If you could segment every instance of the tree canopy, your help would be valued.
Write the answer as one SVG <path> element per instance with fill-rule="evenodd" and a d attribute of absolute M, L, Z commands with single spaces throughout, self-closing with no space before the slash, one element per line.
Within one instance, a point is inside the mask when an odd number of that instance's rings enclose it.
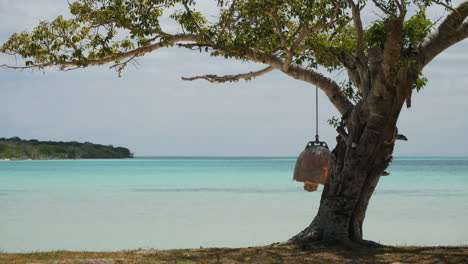
<path fill-rule="evenodd" d="M 184 78 L 185 80 L 204 79 L 213 82 L 235 81 L 241 79 L 250 79 L 277 69 L 292 77 L 319 86 L 326 94 L 341 114 L 345 113 L 364 95 L 370 91 L 373 79 L 366 75 L 376 63 L 385 64 L 387 76 L 398 77 L 411 83 L 411 89 L 419 89 L 427 82 L 420 72 L 437 54 L 468 36 L 468 22 L 464 20 L 468 14 L 468 5 L 466 1 L 452 8 L 450 0 L 389 0 L 359 1 L 281 0 L 262 1 L 242 0 L 223 0 L 213 1 L 218 7 L 219 13 L 214 19 L 198 11 L 194 0 L 77 0 L 69 3 L 71 18 L 58 17 L 52 21 L 43 21 L 30 32 L 15 33 L 1 47 L 0 51 L 7 54 L 19 55 L 24 59 L 25 65 L 7 67 L 41 69 L 56 65 L 61 71 L 97 65 L 109 64 L 120 73 L 136 58 L 164 47 L 174 46 L 205 51 L 212 55 L 258 62 L 267 66 L 259 71 L 225 76 L 207 75 Z M 337 83 L 318 69 L 347 70 L 351 83 Z M 442 5 L 449 13 L 440 21 L 431 21 L 426 15 L 426 9 L 432 5 Z M 378 15 L 373 22 L 366 26 L 362 23 L 361 12 L 365 8 L 374 8 Z M 179 32 L 170 32 L 164 28 L 163 19 L 168 17 L 179 26 Z M 383 54 L 377 59 L 375 53 Z"/>

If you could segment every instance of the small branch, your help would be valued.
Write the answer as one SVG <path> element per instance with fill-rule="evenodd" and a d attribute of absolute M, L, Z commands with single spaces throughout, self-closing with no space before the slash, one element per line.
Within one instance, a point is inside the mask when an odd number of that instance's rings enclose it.
<path fill-rule="evenodd" d="M 50 64 L 46 63 L 48 64 L 28 65 L 30 66 L 13 66 L 5 64 L 1 64 L 0 67 L 1 68 L 11 69 L 18 70 L 23 71 L 21 70 L 34 69 L 41 69 L 52 65 Z"/>
<path fill-rule="evenodd" d="M 272 10 L 270 13 L 274 21 L 277 33 L 280 39 L 282 47 L 286 52 L 287 50 L 287 41 L 283 31 L 282 30 L 281 24 L 277 14 L 277 12 L 276 10 Z"/>
<path fill-rule="evenodd" d="M 292 51 L 296 50 L 297 48 L 301 43 L 307 37 L 310 32 L 310 30 L 308 26 L 306 25 L 304 25 L 298 36 L 296 40 L 292 43 L 291 48 Z"/>
<path fill-rule="evenodd" d="M 290 47 L 291 52 L 294 52 L 310 33 L 311 32 L 315 30 L 319 30 L 323 28 L 332 26 L 335 22 L 339 14 L 340 7 L 339 3 L 338 5 L 337 3 L 334 11 L 334 15 L 329 19 L 331 20 L 327 23 L 323 23 L 316 25 L 315 26 L 311 28 L 308 24 L 309 23 L 302 23 L 302 24 L 296 31 L 292 36 L 292 37 L 296 36 L 297 32 L 299 32 L 299 34 L 296 40 L 292 43 L 291 48 Z"/>
<path fill-rule="evenodd" d="M 393 0 L 393 1 L 397 6 L 400 11 L 400 13 L 403 9 L 402 4 L 397 0 Z"/>
<path fill-rule="evenodd" d="M 335 56 L 343 65 L 346 70 L 349 77 L 354 84 L 363 95 L 367 95 L 368 85 L 369 84 L 361 82 L 366 79 L 367 73 L 367 63 L 362 64 L 358 61 L 356 57 L 348 53 L 345 52 L 335 53 Z"/>
<path fill-rule="evenodd" d="M 405 135 L 401 134 L 397 134 L 395 138 L 397 140 L 409 141 L 408 140 L 408 139 Z"/>
<path fill-rule="evenodd" d="M 215 41 L 212 40 L 209 35 L 205 34 L 207 33 L 203 31 L 201 27 L 197 22 L 192 14 L 192 12 L 188 6 L 187 1 L 182 1 L 182 3 L 187 12 L 190 16 L 192 18 L 193 22 L 196 27 L 198 31 L 198 34 L 202 34 L 204 36 L 211 46 L 215 46 Z"/>
<path fill-rule="evenodd" d="M 408 139 L 405 135 L 401 134 L 395 134 L 394 138 L 389 141 L 384 141 L 385 144 L 389 145 L 395 143 L 396 140 L 408 141 Z"/>
<path fill-rule="evenodd" d="M 288 49 L 287 44 L 287 40 L 282 29 L 281 24 L 279 18 L 277 14 L 277 10 L 273 9 L 270 13 L 274 21 L 278 37 L 280 38 L 281 46 L 283 50 L 285 53 L 285 60 L 283 66 L 283 71 L 286 72 L 289 70 L 289 66 L 290 66 L 292 62 L 293 54 L 292 50 Z"/>
<path fill-rule="evenodd" d="M 205 75 L 190 77 L 181 77 L 181 79 L 186 81 L 190 81 L 198 79 L 204 79 L 212 83 L 213 83 L 236 82 L 242 79 L 248 81 L 252 79 L 260 76 L 270 72 L 275 69 L 273 68 L 275 67 L 269 66 L 259 71 L 251 72 L 242 74 L 230 75 L 221 76 L 213 75 Z"/>
<path fill-rule="evenodd" d="M 453 8 L 453 7 L 442 2 L 437 0 L 432 0 L 433 3 L 434 1 L 434 3 L 442 6 L 449 10 L 451 10 L 453 12 L 457 12 L 456 9 Z"/>
<path fill-rule="evenodd" d="M 119 77 L 123 76 L 122 75 L 123 70 L 125 69 L 128 64 L 129 63 L 133 61 L 139 54 L 136 54 L 134 55 L 122 62 L 117 62 L 113 65 L 110 68 L 110 69 L 115 68 L 117 72 Z"/>
<path fill-rule="evenodd" d="M 336 129 L 336 130 L 338 133 L 342 138 L 345 142 L 348 142 L 348 135 L 342 126 L 338 126 Z"/>
<path fill-rule="evenodd" d="M 384 6 L 381 5 L 378 1 L 374 0 L 371 1 L 383 12 L 389 16 L 395 16 L 395 14 L 386 10 Z"/>
<path fill-rule="evenodd" d="M 412 102 L 412 91 L 413 90 L 409 91 L 408 96 L 407 96 L 405 101 L 406 105 L 407 108 L 411 108 Z"/>

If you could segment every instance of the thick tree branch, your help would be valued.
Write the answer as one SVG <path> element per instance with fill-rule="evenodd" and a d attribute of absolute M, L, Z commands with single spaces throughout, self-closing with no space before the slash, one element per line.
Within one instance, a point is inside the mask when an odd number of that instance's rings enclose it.
<path fill-rule="evenodd" d="M 404 0 L 400 2 L 399 0 L 394 0 L 395 5 L 396 4 L 399 11 L 399 19 L 403 20 L 405 16 L 407 11 L 406 9 L 406 5 Z"/>
<path fill-rule="evenodd" d="M 351 6 L 354 24 L 356 37 L 356 48 L 357 56 L 359 59 L 361 63 L 365 63 L 365 52 L 364 33 L 361 18 L 360 12 L 360 8 L 359 6 L 355 4 L 353 0 L 346 0 L 347 3 Z"/>
<path fill-rule="evenodd" d="M 208 44 L 199 44 L 205 46 L 209 46 L 216 50 L 222 54 L 240 54 L 247 59 L 253 61 L 269 65 L 273 68 L 279 69 L 288 75 L 296 79 L 302 80 L 317 86 L 325 93 L 331 102 L 342 115 L 345 114 L 353 108 L 353 104 L 351 102 L 342 92 L 339 85 L 331 78 L 315 70 L 315 69 L 295 64 L 290 64 L 287 71 L 283 71 L 285 62 L 284 60 L 274 55 L 262 52 L 262 51 L 250 49 L 230 50 L 220 47 L 215 47 Z M 202 77 L 196 79 L 208 79 Z M 263 69 L 267 70 L 268 68 Z"/>
<path fill-rule="evenodd" d="M 422 41 L 417 50 L 418 61 L 420 70 L 439 54 L 446 49 L 455 44 L 467 38 L 468 38 L 468 21 L 465 21 L 468 15 L 468 1 L 464 1 L 449 14 L 439 26 L 438 28 L 433 31 Z"/>
<path fill-rule="evenodd" d="M 334 80 L 312 68 L 292 63 L 289 67 L 288 71 L 284 71 L 284 60 L 277 56 L 263 52 L 259 50 L 249 49 L 241 49 L 235 50 L 233 49 L 227 50 L 221 47 L 211 47 L 222 54 L 240 55 L 249 60 L 269 65 L 284 72 L 287 75 L 299 80 L 307 82 L 317 86 L 325 93 L 331 102 L 342 115 L 343 115 L 352 109 L 354 105 L 351 102 L 344 94 L 341 90 L 340 86 Z"/>
<path fill-rule="evenodd" d="M 340 87 L 334 80 L 312 68 L 292 63 L 287 72 L 283 71 L 287 75 L 299 80 L 307 82 L 317 86 L 326 94 L 329 99 L 339 112 L 343 115 L 353 108 L 353 104 L 351 102 L 344 94 L 341 90 Z M 246 58 L 250 60 L 262 63 L 267 64 L 281 70 L 283 70 L 284 60 L 276 56 L 258 51 L 251 50 L 244 50 Z"/>
<path fill-rule="evenodd" d="M 340 52 L 335 55 L 337 59 L 341 62 L 346 69 L 348 73 L 348 75 L 352 80 L 357 87 L 361 82 L 361 77 L 358 70 L 359 64 L 356 57 L 348 53 L 344 52 Z"/>
<path fill-rule="evenodd" d="M 389 20 L 385 22 L 385 29 L 387 33 L 386 39 L 384 43 L 384 47 L 382 57 L 382 68 L 384 71 L 386 78 L 390 77 L 392 73 L 392 66 L 400 59 L 402 51 L 403 45 L 403 21 L 399 19 L 395 19 L 393 20 Z"/>
<path fill-rule="evenodd" d="M 350 78 L 357 88 L 358 88 L 362 95 L 366 96 L 371 87 L 370 78 L 368 68 L 368 58 L 365 53 L 364 32 L 361 17 L 361 11 L 365 5 L 360 5 L 359 1 L 356 5 L 353 0 L 346 0 L 347 4 L 351 6 L 352 14 L 352 18 L 354 23 L 356 42 L 356 55 L 352 55 L 345 52 L 341 52 L 335 56 L 342 62 L 346 69 Z"/>
<path fill-rule="evenodd" d="M 332 103 L 337 109 L 341 115 L 345 115 L 347 112 L 353 108 L 353 104 L 349 100 L 342 92 L 339 85 L 333 80 L 329 77 L 315 70 L 315 69 L 295 64 L 291 64 L 289 71 L 286 74 L 294 78 L 308 82 L 319 87 L 327 96 Z"/>
<path fill-rule="evenodd" d="M 174 45 L 178 42 L 189 41 L 199 41 L 199 39 L 196 35 L 190 34 L 178 34 L 174 35 L 169 35 L 164 38 L 164 40 L 142 47 L 131 50 L 126 52 L 116 53 L 106 57 L 99 59 L 87 60 L 85 65 L 82 61 L 67 61 L 56 64 L 53 64 L 52 62 L 40 64 L 36 64 L 25 66 L 20 66 L 0 65 L 0 67 L 16 69 L 22 69 L 39 68 L 39 69 L 55 65 L 59 66 L 60 70 L 66 70 L 67 68 L 72 66 L 83 67 L 94 65 L 101 65 L 109 63 L 123 60 L 127 58 L 137 57 L 161 48 Z"/>
<path fill-rule="evenodd" d="M 232 75 L 219 76 L 215 75 L 205 75 L 190 77 L 181 77 L 182 80 L 190 81 L 198 79 L 204 79 L 212 83 L 213 83 L 236 82 L 242 79 L 246 80 L 247 81 L 265 74 L 270 72 L 275 69 L 274 67 L 270 66 L 267 67 L 259 71 L 252 72 L 240 74 Z"/>

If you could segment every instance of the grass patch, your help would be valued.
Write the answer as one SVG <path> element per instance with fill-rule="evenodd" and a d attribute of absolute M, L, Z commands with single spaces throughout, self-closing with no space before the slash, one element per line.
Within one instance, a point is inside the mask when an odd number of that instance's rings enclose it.
<path fill-rule="evenodd" d="M 214 264 L 225 263 L 229 264 L 244 263 L 273 264 L 295 264 L 308 263 L 327 264 L 331 263 L 382 264 L 400 264 L 413 263 L 432 264 L 441 263 L 445 264 L 462 263 L 468 263 L 468 246 L 452 247 L 387 247 L 375 249 L 334 247 L 323 245 L 317 245 L 305 250 L 293 245 L 272 245 L 263 247 L 235 248 L 215 248 L 193 249 L 163 250 L 139 250 L 108 252 L 83 252 L 61 251 L 25 253 L 0 253 L 0 264 L 7 264 L 164 264 Z"/>

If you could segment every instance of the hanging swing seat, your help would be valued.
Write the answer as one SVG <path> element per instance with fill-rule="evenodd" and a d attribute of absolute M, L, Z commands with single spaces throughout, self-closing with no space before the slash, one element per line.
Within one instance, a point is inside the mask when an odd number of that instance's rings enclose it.
<path fill-rule="evenodd" d="M 328 176 L 328 172 L 330 164 L 331 154 L 326 143 L 316 140 L 308 143 L 303 151 L 299 156 L 296 162 L 293 179 L 300 182 L 304 182 L 304 189 L 309 192 L 316 191 L 319 184 L 324 184 Z"/>

